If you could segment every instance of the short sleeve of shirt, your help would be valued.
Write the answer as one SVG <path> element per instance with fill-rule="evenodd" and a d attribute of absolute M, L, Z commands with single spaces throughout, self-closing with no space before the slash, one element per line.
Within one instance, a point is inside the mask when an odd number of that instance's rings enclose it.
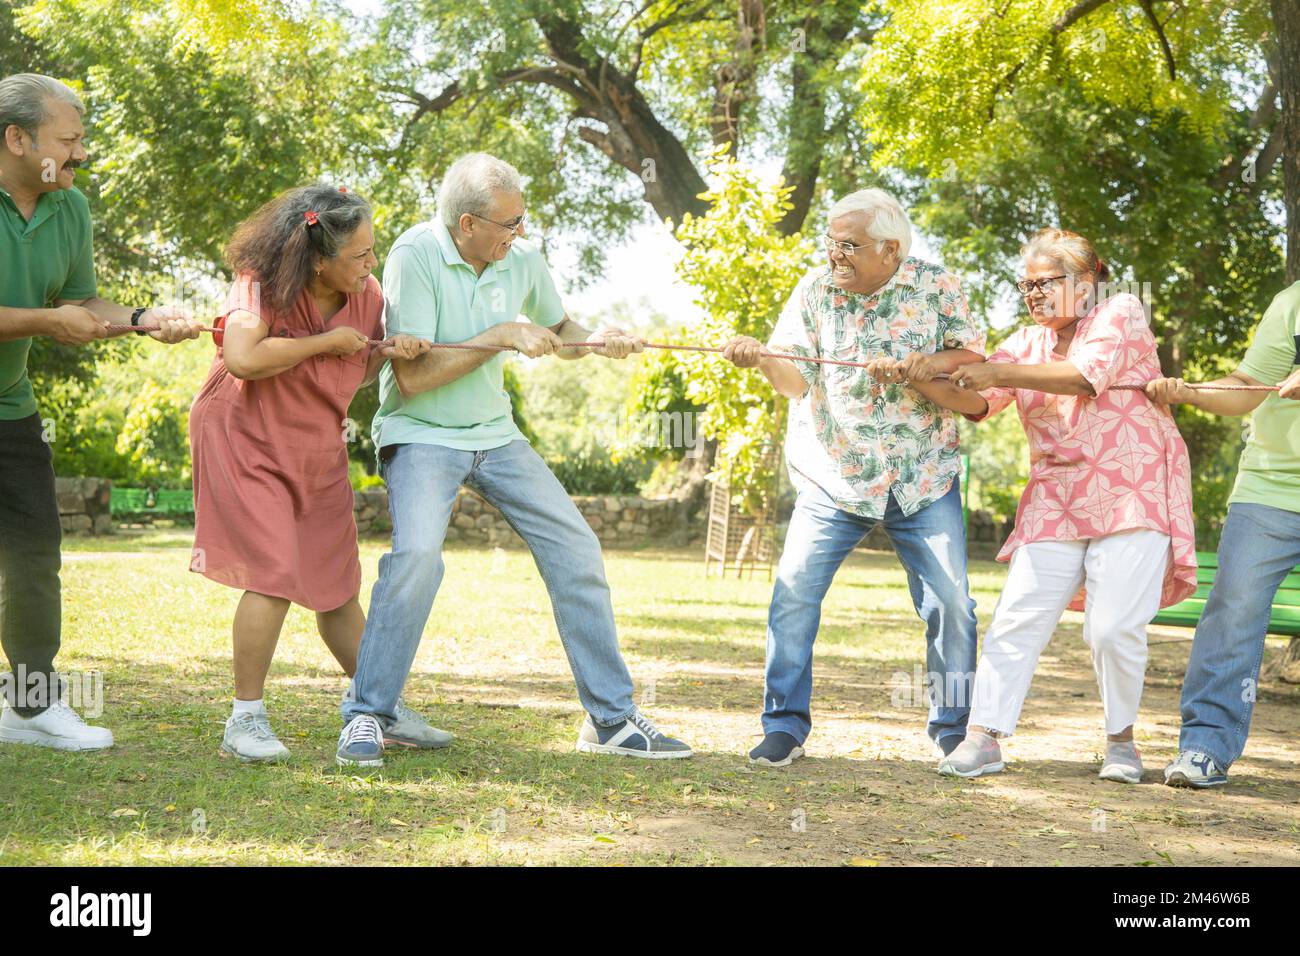
<path fill-rule="evenodd" d="M 383 292 L 378 280 L 372 275 L 367 280 L 365 291 L 363 292 L 364 312 L 367 322 L 367 327 L 365 331 L 369 338 L 380 340 L 385 339 L 384 306 Z"/>
<path fill-rule="evenodd" d="M 384 304 L 382 320 L 389 334 L 405 334 L 436 341 L 438 320 L 436 279 L 429 263 L 429 256 L 439 254 L 436 248 L 430 253 L 415 242 L 402 242 L 393 247 L 384 266 L 382 285 Z"/>
<path fill-rule="evenodd" d="M 84 197 L 79 191 L 73 190 L 67 202 L 75 204 L 77 233 L 76 246 L 69 273 L 58 295 L 58 299 L 83 301 L 97 296 L 97 282 L 94 263 L 92 228 L 88 205 Z"/>
<path fill-rule="evenodd" d="M 251 273 L 238 273 L 226 296 L 221 313 L 216 317 L 215 326 L 224 330 L 228 316 L 237 311 L 250 313 L 266 324 L 269 330 L 273 321 L 273 316 L 269 307 L 264 307 L 261 298 L 261 285 Z M 222 344 L 219 338 L 217 344 Z"/>
<path fill-rule="evenodd" d="M 1016 388 L 1001 386 L 979 392 L 988 404 L 988 409 L 981 415 L 964 414 L 966 418 L 974 422 L 982 421 L 1002 411 L 1015 400 Z M 1011 340 L 986 358 L 987 363 L 1013 364 L 1017 362 L 1017 349 Z"/>
<path fill-rule="evenodd" d="M 520 309 L 521 313 L 537 325 L 549 328 L 559 324 L 565 317 L 564 307 L 550 271 L 540 250 L 530 249 L 521 261 L 527 270 L 528 286 Z"/>
<path fill-rule="evenodd" d="M 815 271 L 806 275 L 797 285 L 782 310 L 768 343 L 768 349 L 808 357 L 821 358 L 818 335 L 815 279 L 819 273 Z M 809 362 L 795 362 L 806 383 L 811 384 L 818 376 L 818 364 Z"/>
<path fill-rule="evenodd" d="M 1099 305 L 1081 341 L 1075 340 L 1069 359 L 1092 386 L 1096 395 L 1100 395 L 1139 361 L 1155 351 L 1156 345 L 1140 300 L 1131 294 L 1120 294 Z"/>
<path fill-rule="evenodd" d="M 1279 295 L 1274 299 L 1257 328 L 1252 342 L 1240 367 L 1243 373 L 1267 385 L 1277 385 L 1290 374 L 1294 366 L 1300 365 L 1300 311 L 1291 306 Z"/>
<path fill-rule="evenodd" d="M 946 272 L 940 274 L 937 279 L 938 292 L 937 297 L 938 318 L 936 351 L 947 349 L 964 349 L 977 353 L 984 352 L 984 336 L 972 321 L 968 302 L 960 286 L 960 279 Z"/>

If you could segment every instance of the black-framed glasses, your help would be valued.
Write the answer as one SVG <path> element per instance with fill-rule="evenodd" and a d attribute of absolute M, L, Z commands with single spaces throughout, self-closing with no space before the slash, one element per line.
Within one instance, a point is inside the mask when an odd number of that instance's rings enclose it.
<path fill-rule="evenodd" d="M 1015 285 L 1021 296 L 1028 296 L 1036 289 L 1044 295 L 1050 295 L 1054 291 L 1056 282 L 1067 277 L 1068 273 L 1059 275 L 1030 280 L 1023 279 L 1015 281 Z"/>
<path fill-rule="evenodd" d="M 475 217 L 496 225 L 509 231 L 514 232 L 522 230 L 525 224 L 526 215 L 522 214 L 504 223 L 493 220 L 487 217 L 471 213 Z"/>
<path fill-rule="evenodd" d="M 866 247 L 866 245 L 855 245 L 846 241 L 835 240 L 827 234 L 823 236 L 825 248 L 828 253 L 838 251 L 843 255 L 847 257 L 851 257 L 856 254 L 858 250 Z"/>

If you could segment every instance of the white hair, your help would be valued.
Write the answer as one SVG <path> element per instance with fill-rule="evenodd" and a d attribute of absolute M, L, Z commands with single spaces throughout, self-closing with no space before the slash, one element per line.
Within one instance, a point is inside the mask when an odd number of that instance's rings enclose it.
<path fill-rule="evenodd" d="M 900 203 L 882 190 L 871 188 L 853 192 L 839 199 L 831 208 L 828 215 L 828 222 L 855 212 L 862 212 L 868 217 L 867 236 L 876 242 L 877 252 L 882 246 L 884 241 L 891 240 L 898 242 L 900 260 L 907 257 L 911 245 L 912 227 L 909 218 Z"/>
<path fill-rule="evenodd" d="M 482 217 L 490 216 L 494 197 L 497 192 L 522 193 L 521 176 L 513 166 L 487 153 L 477 152 L 467 154 L 457 159 L 447 170 L 440 186 L 437 203 L 439 216 L 448 229 L 453 231 L 457 230 L 461 214 L 468 213 Z"/>
<path fill-rule="evenodd" d="M 60 101 L 72 106 L 81 114 L 85 113 L 84 104 L 75 92 L 60 81 L 44 75 L 32 73 L 23 73 L 10 76 L 0 80 L 0 137 L 10 125 L 17 125 L 35 139 L 37 129 L 49 119 L 50 113 L 47 107 L 50 100 Z"/>

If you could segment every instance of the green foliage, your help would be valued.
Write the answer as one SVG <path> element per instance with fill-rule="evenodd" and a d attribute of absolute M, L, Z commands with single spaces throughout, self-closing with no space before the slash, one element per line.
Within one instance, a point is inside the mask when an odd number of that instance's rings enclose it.
<path fill-rule="evenodd" d="M 187 423 L 189 396 L 176 401 L 155 383 L 147 381 L 133 398 L 115 442 L 115 450 L 122 457 L 125 468 L 136 476 L 134 482 L 150 486 L 183 486 L 189 482 L 191 470 L 188 456 Z"/>
<path fill-rule="evenodd" d="M 693 330 L 698 343 L 720 346 L 736 335 L 748 335 L 766 341 L 789 294 L 812 263 L 812 244 L 800 235 L 781 236 L 775 227 L 788 207 L 788 187 L 764 185 L 755 171 L 724 155 L 716 154 L 710 168 L 717 184 L 705 194 L 710 210 L 703 216 L 685 218 L 676 234 L 687 250 L 677 267 L 681 278 L 698 290 L 705 317 Z M 715 355 L 704 353 L 673 353 L 673 366 L 657 372 L 659 384 L 670 388 L 677 380 L 685 384 L 683 399 L 694 405 L 707 407 L 702 434 L 718 441 L 717 468 L 730 468 L 733 494 L 755 508 L 772 487 L 777 454 L 770 454 L 784 431 L 784 407 L 759 371 L 737 369 Z"/>
<path fill-rule="evenodd" d="M 512 415 L 516 425 L 527 440 L 535 443 L 537 436 L 528 423 L 524 410 L 524 398 L 522 385 L 516 370 L 511 362 L 505 361 L 503 371 L 503 387 L 511 401 Z"/>
<path fill-rule="evenodd" d="M 548 459 L 547 464 L 568 493 L 574 495 L 619 494 L 636 494 L 652 470 L 653 464 L 641 458 L 624 459 L 616 462 L 610 459 L 607 452 L 600 449 L 586 449 L 573 454 Z"/>
<path fill-rule="evenodd" d="M 42 397 L 42 414 L 54 421 L 55 439 L 52 445 L 56 473 L 107 477 L 122 485 L 179 488 L 190 486 L 191 470 L 187 430 L 188 409 L 204 380 L 213 357 L 213 345 L 207 338 L 168 347 L 150 340 L 133 337 L 118 341 L 99 359 L 98 376 L 92 383 L 62 382 Z"/>
<path fill-rule="evenodd" d="M 1137 282 L 1148 305 L 1165 373 L 1203 381 L 1235 368 L 1258 318 L 1285 279 L 1277 213 L 1282 193 L 1281 168 L 1254 170 L 1250 163 L 1269 133 L 1268 110 L 1256 115 L 1261 96 L 1272 97 L 1264 57 L 1271 30 L 1267 3 L 1173 5 L 1159 17 L 1176 66 L 1171 80 L 1159 36 L 1138 3 L 1113 0 L 1056 33 L 1051 25 L 1073 2 L 897 0 L 859 81 L 866 95 L 859 116 L 874 142 L 873 164 L 893 174 L 910 198 L 913 218 L 937 242 L 948 267 L 972 277 L 967 288 L 975 313 L 1023 308 L 1010 287 L 1022 239 L 1043 226 L 1060 225 L 1088 236 L 1122 281 Z M 1235 426 L 1210 423 L 1180 411 L 1193 463 L 1195 506 L 1204 533 L 1216 530 L 1237 449 Z M 986 433 L 980 427 L 966 450 L 976 452 Z"/>
<path fill-rule="evenodd" d="M 985 510 L 1004 519 L 1014 517 L 1028 475 L 1029 457 L 1028 441 L 1014 406 L 980 423 L 973 423 L 959 417 L 958 421 L 961 449 L 970 456 L 970 477 L 969 502 L 972 510 Z"/>

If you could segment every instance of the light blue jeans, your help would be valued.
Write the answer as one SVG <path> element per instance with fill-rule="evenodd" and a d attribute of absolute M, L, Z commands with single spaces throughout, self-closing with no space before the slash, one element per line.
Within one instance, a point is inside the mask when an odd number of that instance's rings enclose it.
<path fill-rule="evenodd" d="M 954 734 L 964 736 L 970 708 L 970 695 L 976 663 L 977 639 L 975 603 L 970 597 L 966 569 L 966 546 L 958 480 L 942 498 L 906 517 L 891 494 L 882 522 L 908 577 L 910 593 L 916 612 L 926 625 L 929 713 L 928 732 L 933 741 Z M 811 731 L 812 651 L 819 625 L 822 601 L 839 566 L 878 521 L 842 511 L 824 491 L 814 486 L 800 492 L 788 530 L 769 612 L 763 725 L 764 733 L 786 732 L 802 743 Z"/>
<path fill-rule="evenodd" d="M 1180 749 L 1208 753 L 1224 771 L 1241 755 L 1247 739 L 1273 598 L 1285 577 L 1300 561 L 1300 513 L 1252 503 L 1233 503 L 1229 508 L 1220 539 L 1216 578 L 1197 627 L 1182 690 Z"/>
<path fill-rule="evenodd" d="M 342 709 L 344 722 L 367 712 L 390 724 L 444 573 L 442 551 L 454 501 L 461 484 L 472 488 L 493 504 L 528 545 L 550 596 L 555 621 L 584 709 L 602 726 L 616 725 L 634 711 L 632 682 L 618 647 L 614 618 L 598 540 L 554 475 L 525 440 L 483 451 L 462 451 L 431 443 L 400 446 L 380 470 L 387 483 L 393 525 L 391 551 L 381 558 L 357 662 L 353 699 L 345 699 Z M 463 597 L 469 602 L 492 602 L 491 582 L 483 582 L 482 589 Z"/>

